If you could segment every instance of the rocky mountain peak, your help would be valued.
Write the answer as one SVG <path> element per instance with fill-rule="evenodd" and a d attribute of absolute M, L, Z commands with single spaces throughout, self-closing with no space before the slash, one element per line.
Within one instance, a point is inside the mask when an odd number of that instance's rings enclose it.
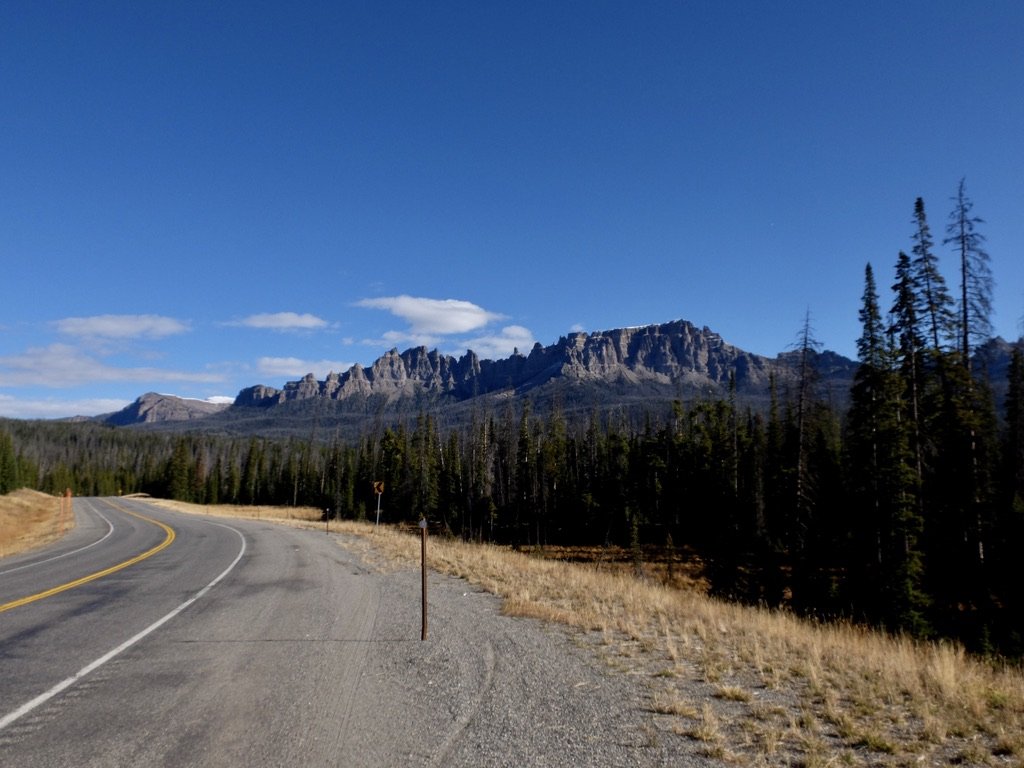
<path fill-rule="evenodd" d="M 536 343 L 526 357 L 517 350 L 505 360 L 482 360 L 470 350 L 459 359 L 422 346 L 400 352 L 393 347 L 366 369 L 357 365 L 320 383 L 310 374 L 280 390 L 261 386 L 242 390 L 234 405 L 267 407 L 289 401 L 323 397 L 342 402 L 353 397 L 381 396 L 387 401 L 427 394 L 456 401 L 503 391 L 522 395 L 540 387 L 607 384 L 640 384 L 680 394 L 693 392 L 725 394 L 733 377 L 738 392 L 767 392 L 769 377 L 774 374 L 780 383 L 794 375 L 794 365 L 786 357 L 768 358 L 748 353 L 724 342 L 717 333 L 682 320 L 662 324 L 590 333 L 572 332 L 549 347 Z M 851 381 L 855 363 L 832 353 L 822 353 L 826 377 Z"/>

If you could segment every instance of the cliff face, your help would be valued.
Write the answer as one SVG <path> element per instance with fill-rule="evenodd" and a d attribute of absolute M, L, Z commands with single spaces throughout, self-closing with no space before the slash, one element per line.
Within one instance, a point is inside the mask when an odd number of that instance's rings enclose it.
<path fill-rule="evenodd" d="M 665 324 L 592 333 L 572 333 L 550 346 L 535 345 L 527 356 L 517 353 L 501 361 L 481 360 L 471 351 L 458 358 L 420 347 L 400 353 L 394 348 L 365 369 L 358 365 L 341 374 L 332 373 L 322 382 L 309 375 L 280 389 L 258 386 L 241 391 L 234 405 L 268 407 L 291 401 L 322 397 L 344 402 L 348 398 L 377 396 L 390 401 L 427 394 L 461 402 L 478 395 L 505 392 L 521 394 L 556 383 L 570 386 L 575 383 L 628 385 L 644 383 L 682 393 L 699 391 L 726 394 L 732 376 L 738 393 L 766 392 L 772 373 L 781 385 L 795 375 L 792 354 L 769 358 L 751 354 L 725 343 L 716 333 L 681 320 Z M 822 377 L 847 382 L 852 379 L 855 363 L 832 353 L 816 355 Z"/>

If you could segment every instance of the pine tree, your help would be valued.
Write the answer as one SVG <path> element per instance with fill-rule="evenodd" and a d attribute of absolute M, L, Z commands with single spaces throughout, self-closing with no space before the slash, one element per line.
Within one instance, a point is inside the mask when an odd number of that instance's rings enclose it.
<path fill-rule="evenodd" d="M 254 438 L 250 442 L 240 480 L 240 503 L 251 505 L 259 504 L 266 477 L 263 468 L 265 447 Z"/>
<path fill-rule="evenodd" d="M 856 521 L 860 536 L 860 552 L 854 567 L 879 567 L 883 559 L 884 520 L 882 490 L 879 483 L 879 433 L 885 394 L 887 376 L 891 374 L 889 361 L 886 354 L 887 344 L 878 303 L 878 296 L 872 267 L 869 263 L 865 269 L 865 287 L 859 316 L 863 329 L 857 343 L 859 364 L 851 392 L 851 407 L 848 417 L 846 448 L 849 459 L 851 482 L 858 514 Z"/>
<path fill-rule="evenodd" d="M 415 519 L 430 519 L 436 515 L 439 496 L 439 460 L 441 452 L 439 439 L 432 416 L 422 412 L 418 415 L 416 428 L 412 435 L 410 447 L 411 472 L 412 512 Z"/>
<path fill-rule="evenodd" d="M 516 461 L 515 480 L 516 498 L 514 506 L 516 531 L 516 537 L 520 536 L 520 528 L 526 528 L 526 541 L 529 543 L 533 534 L 533 524 L 536 512 L 537 472 L 535 451 L 530 414 L 530 405 L 528 401 L 523 406 L 520 421 L 516 451 Z"/>
<path fill-rule="evenodd" d="M 944 244 L 953 244 L 959 259 L 960 268 L 959 333 L 959 352 L 962 364 L 970 371 L 972 346 L 988 341 L 992 333 L 991 312 L 993 281 L 989 264 L 989 256 L 983 246 L 985 239 L 976 229 L 976 225 L 984 223 L 983 219 L 971 215 L 973 204 L 965 193 L 965 179 L 960 180 L 954 208 L 950 214 Z"/>
<path fill-rule="evenodd" d="M 397 429 L 386 428 L 380 440 L 379 459 L 376 475 L 373 480 L 384 481 L 385 497 L 381 501 L 386 503 L 387 509 L 392 510 L 390 520 L 397 521 L 402 510 L 408 511 L 409 496 L 406 485 L 408 447 L 404 429 L 399 425 Z"/>
<path fill-rule="evenodd" d="M 854 599 L 864 613 L 889 627 L 921 635 L 928 631 L 925 615 L 927 600 L 922 587 L 923 563 L 919 542 L 923 524 L 919 513 L 917 477 L 910 437 L 912 424 L 903 412 L 904 382 L 896 367 L 896 351 L 883 325 L 871 265 L 865 268 L 865 287 L 860 315 L 863 330 L 858 342 L 859 365 L 851 395 L 852 402 L 848 420 L 846 446 L 853 491 L 857 553 L 853 567 Z"/>
<path fill-rule="evenodd" d="M 968 510 L 967 534 L 973 540 L 979 567 L 984 564 L 986 543 L 985 506 L 991 491 L 989 466 L 986 455 L 994 453 L 994 406 L 987 384 L 974 379 L 971 359 L 973 347 L 988 340 L 992 334 L 991 305 L 993 281 L 989 265 L 989 257 L 983 247 L 985 239 L 975 228 L 984 220 L 971 214 L 973 203 L 966 195 L 965 180 L 961 179 L 949 219 L 945 244 L 953 244 L 959 258 L 960 296 L 958 311 L 958 353 L 962 367 L 960 375 L 955 377 L 950 388 L 947 411 L 953 421 L 950 431 L 961 447 L 963 465 L 960 469 L 961 485 L 966 491 L 963 501 Z"/>
<path fill-rule="evenodd" d="M 186 438 L 179 438 L 175 444 L 174 451 L 168 467 L 168 490 L 170 498 L 181 501 L 191 501 L 191 484 L 190 471 L 192 460 L 191 452 Z"/>
<path fill-rule="evenodd" d="M 540 496 L 539 505 L 543 511 L 542 520 L 545 528 L 544 539 L 546 540 L 551 528 L 561 529 L 560 515 L 569 484 L 567 478 L 567 427 L 560 405 L 556 405 L 548 418 L 540 452 Z"/>
<path fill-rule="evenodd" d="M 0 433 L 0 495 L 4 495 L 19 487 L 18 476 L 18 462 L 11 435 L 5 431 Z"/>
<path fill-rule="evenodd" d="M 463 459 L 458 432 L 452 430 L 448 436 L 443 449 L 440 453 L 440 462 L 438 486 L 438 501 L 437 508 L 446 531 L 452 532 L 461 528 L 467 500 Z"/>
<path fill-rule="evenodd" d="M 820 347 L 820 343 L 813 337 L 809 310 L 805 316 L 798 343 L 799 361 L 797 389 L 795 435 L 794 505 L 793 511 L 795 542 L 801 550 L 814 513 L 814 479 L 810 473 L 808 456 L 810 441 L 809 419 L 813 401 L 813 391 L 816 375 L 813 365 L 813 356 Z"/>
<path fill-rule="evenodd" d="M 993 554 L 993 582 L 998 585 L 1000 597 L 1005 604 L 1001 641 L 1003 650 L 1009 654 L 1024 655 L 1024 584 L 1020 578 L 1020 545 L 1024 540 L 1024 350 L 1021 342 L 1013 348 L 1008 376 L 1008 392 L 1006 398 L 1006 428 L 1003 440 L 1003 466 L 999 510 L 996 522 L 997 536 L 993 537 L 996 545 Z"/>
<path fill-rule="evenodd" d="M 1024 352 L 1020 343 L 1013 348 L 1008 373 L 1008 389 L 1005 403 L 1006 417 L 1006 431 L 1004 441 L 1004 498 L 1008 500 L 1011 507 L 1024 510 Z"/>
<path fill-rule="evenodd" d="M 927 340 L 930 344 L 929 350 L 934 358 L 944 350 L 946 341 L 954 335 L 955 325 L 952 311 L 953 301 L 948 292 L 945 280 L 938 267 L 938 260 L 932 250 L 933 242 L 922 198 L 916 198 L 914 212 L 914 222 L 916 229 L 912 237 L 914 242 L 912 265 L 913 283 L 918 302 L 916 309 L 918 317 L 922 319 L 927 330 Z"/>
<path fill-rule="evenodd" d="M 924 458 L 923 454 L 924 434 L 922 399 L 924 384 L 922 350 L 924 343 L 916 308 L 918 304 L 910 257 L 900 250 L 896 267 L 896 281 L 892 288 L 895 294 L 895 300 L 890 312 L 888 334 L 894 341 L 894 349 L 904 385 L 905 415 L 909 420 L 911 447 L 914 457 L 914 469 L 918 485 L 922 485 L 924 476 Z"/>

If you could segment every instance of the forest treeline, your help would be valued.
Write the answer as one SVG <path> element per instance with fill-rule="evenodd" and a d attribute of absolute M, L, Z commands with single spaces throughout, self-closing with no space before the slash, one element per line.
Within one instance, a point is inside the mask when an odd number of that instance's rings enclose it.
<path fill-rule="evenodd" d="M 1024 537 L 1024 342 L 1013 347 L 1006 400 L 996 404 L 987 371 L 974 364 L 976 345 L 990 337 L 991 276 L 984 241 L 961 182 L 943 242 L 957 255 L 958 291 L 947 288 L 921 199 L 915 202 L 911 251 L 897 254 L 888 302 L 883 305 L 871 264 L 865 266 L 857 371 L 848 410 L 838 411 L 816 386 L 811 358 L 817 347 L 808 318 L 798 337 L 800 368 L 795 384 L 771 390 L 770 406 L 762 411 L 739 405 L 734 396 L 681 402 L 649 412 L 644 424 L 596 411 L 587 419 L 568 418 L 557 408 L 536 414 L 528 400 L 477 412 L 466 426 L 442 431 L 430 412 L 349 440 L 314 441 L 162 434 L 83 423 L 0 422 L 0 493 L 23 484 L 56 494 L 70 487 L 78 496 L 143 492 L 192 502 L 317 506 L 329 517 L 373 518 L 378 502 L 373 483 L 383 481 L 382 519 L 391 522 L 427 518 L 455 537 L 521 545 L 590 544 L 694 550 L 705 562 L 712 591 L 729 599 L 780 606 L 823 618 L 846 618 L 922 637 L 955 637 L 975 651 L 1024 655 L 1024 582 L 1016 566 Z"/>

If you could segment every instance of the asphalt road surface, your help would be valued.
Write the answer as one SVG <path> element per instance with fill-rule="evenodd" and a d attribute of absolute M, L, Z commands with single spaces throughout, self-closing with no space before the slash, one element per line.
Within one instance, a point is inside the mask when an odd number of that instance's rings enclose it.
<path fill-rule="evenodd" d="M 133 499 L 75 499 L 77 527 L 57 545 L 25 555 L 0 559 L 0 765 L 15 768 L 102 766 L 445 766 L 698 765 L 688 741 L 657 730 L 642 682 L 610 671 L 562 629 L 500 616 L 498 601 L 459 580 L 430 574 L 430 637 L 421 642 L 419 572 L 365 562 L 352 542 L 340 536 L 265 523 L 176 514 Z"/>

